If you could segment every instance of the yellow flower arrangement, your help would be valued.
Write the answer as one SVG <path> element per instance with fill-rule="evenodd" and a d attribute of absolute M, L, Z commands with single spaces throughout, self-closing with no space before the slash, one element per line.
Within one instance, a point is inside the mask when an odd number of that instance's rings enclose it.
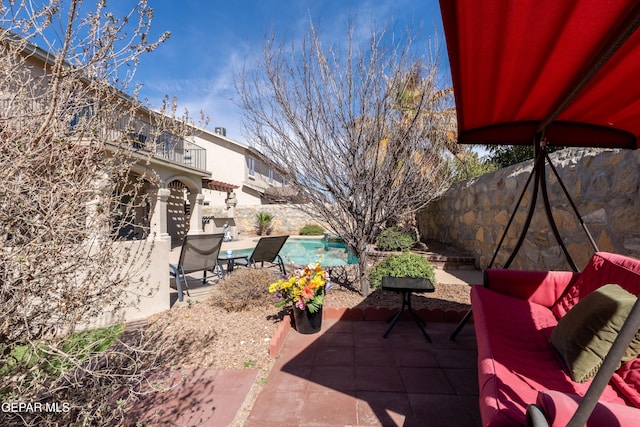
<path fill-rule="evenodd" d="M 293 274 L 269 285 L 269 293 L 276 293 L 279 299 L 275 306 L 281 307 L 289 303 L 293 304 L 299 309 L 304 310 L 308 308 L 309 312 L 314 313 L 318 311 L 322 305 L 325 291 L 329 289 L 331 285 L 328 273 L 323 270 L 320 263 L 316 262 L 295 270 Z"/>

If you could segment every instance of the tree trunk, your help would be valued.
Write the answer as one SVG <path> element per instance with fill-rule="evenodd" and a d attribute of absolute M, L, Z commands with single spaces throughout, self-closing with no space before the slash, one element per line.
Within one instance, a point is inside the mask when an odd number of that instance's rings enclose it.
<path fill-rule="evenodd" d="M 366 245 L 365 248 L 357 251 L 358 261 L 358 277 L 361 289 L 361 293 L 363 297 L 367 297 L 371 291 L 367 271 L 367 256 Z"/>

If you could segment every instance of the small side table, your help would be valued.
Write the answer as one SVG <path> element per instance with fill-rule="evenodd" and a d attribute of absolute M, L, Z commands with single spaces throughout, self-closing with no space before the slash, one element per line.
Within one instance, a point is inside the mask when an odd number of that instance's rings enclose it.
<path fill-rule="evenodd" d="M 413 310 L 411 304 L 411 294 L 414 292 L 420 293 L 425 292 L 435 292 L 435 287 L 428 279 L 424 278 L 396 277 L 383 277 L 382 282 L 382 289 L 402 293 L 402 307 L 393 317 L 389 319 L 390 325 L 382 337 L 386 338 L 404 312 L 406 307 L 408 311 L 414 319 L 428 342 L 432 341 L 424 328 L 425 323 Z"/>
<path fill-rule="evenodd" d="M 218 258 L 218 263 L 226 261 L 227 265 L 227 273 L 233 272 L 235 264 L 235 261 L 239 259 L 246 259 L 249 257 L 245 255 L 231 255 L 221 254 Z M 224 270 L 223 273 L 223 278 L 224 276 Z"/>

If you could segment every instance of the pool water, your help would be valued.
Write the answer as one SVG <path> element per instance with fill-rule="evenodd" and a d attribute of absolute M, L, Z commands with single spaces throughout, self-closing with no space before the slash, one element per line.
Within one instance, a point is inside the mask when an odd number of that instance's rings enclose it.
<path fill-rule="evenodd" d="M 358 263 L 357 257 L 349 251 L 347 245 L 343 242 L 330 242 L 324 239 L 289 238 L 285 243 L 283 247 L 279 253 L 286 265 L 292 265 L 301 266 L 320 261 L 321 265 L 325 267 L 335 267 Z M 235 250 L 233 254 L 249 256 L 252 253 L 253 249 L 244 249 L 240 250 Z"/>

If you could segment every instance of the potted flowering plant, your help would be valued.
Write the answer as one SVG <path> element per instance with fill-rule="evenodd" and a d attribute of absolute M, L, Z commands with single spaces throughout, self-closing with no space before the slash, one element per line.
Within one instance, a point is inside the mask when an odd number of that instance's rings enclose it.
<path fill-rule="evenodd" d="M 290 303 L 293 305 L 293 312 L 296 329 L 302 333 L 311 333 L 316 332 L 320 329 L 322 317 L 322 307 L 325 291 L 331 287 L 328 274 L 324 271 L 319 262 L 317 262 L 295 270 L 293 274 L 269 285 L 269 293 L 275 293 L 278 297 L 277 307 L 281 307 Z"/>

